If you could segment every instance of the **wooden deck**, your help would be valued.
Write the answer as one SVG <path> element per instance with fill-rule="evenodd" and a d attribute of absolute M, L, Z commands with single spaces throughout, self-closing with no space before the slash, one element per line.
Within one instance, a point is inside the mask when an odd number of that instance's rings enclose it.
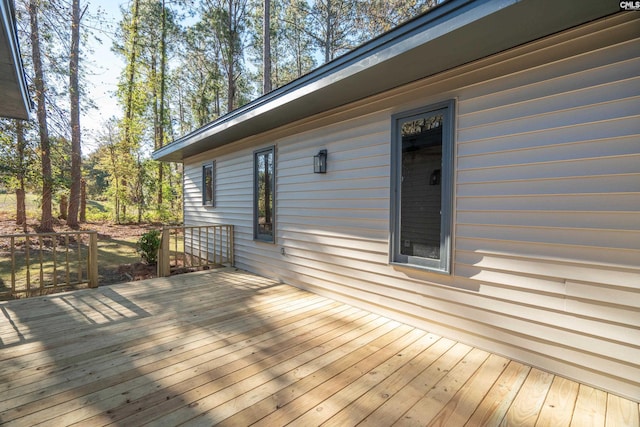
<path fill-rule="evenodd" d="M 329 299 L 230 268 L 9 302 L 0 305 L 0 424 L 26 426 L 162 425 L 250 425 L 277 426 L 289 424 L 304 426 L 392 425 L 639 426 L 639 404 L 607 393 Z"/>

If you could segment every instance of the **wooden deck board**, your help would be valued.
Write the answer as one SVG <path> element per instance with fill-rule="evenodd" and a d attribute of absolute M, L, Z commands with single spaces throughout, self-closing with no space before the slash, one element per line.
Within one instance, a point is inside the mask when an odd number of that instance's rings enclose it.
<path fill-rule="evenodd" d="M 423 332 L 414 329 L 397 340 L 382 347 L 378 346 L 369 349 L 363 353 L 359 350 L 336 362 L 333 373 L 340 370 L 337 374 L 322 381 L 317 381 L 315 376 L 309 379 L 316 387 L 300 395 L 292 402 L 280 401 L 278 410 L 261 419 L 257 424 L 266 426 L 275 425 L 282 425 L 292 422 L 299 424 L 315 425 L 319 423 L 308 418 L 316 416 L 325 419 L 348 403 L 385 377 L 385 373 L 392 371 L 405 362 L 400 356 L 398 350 L 409 354 L 433 342 L 433 337 L 420 336 Z M 307 419 L 299 417 L 303 414 L 307 415 Z"/>
<path fill-rule="evenodd" d="M 62 359 L 60 371 L 66 371 L 70 368 L 73 368 L 71 372 L 64 372 L 64 383 L 65 387 L 80 385 L 84 382 L 94 383 L 93 379 L 85 373 L 90 372 L 95 376 L 105 379 L 109 377 L 111 373 L 121 373 L 120 362 L 133 361 L 138 366 L 143 366 L 155 361 L 156 353 L 162 354 L 163 349 L 170 348 L 174 357 L 174 364 L 176 356 L 190 347 L 180 345 L 185 339 L 172 342 L 163 342 L 159 340 L 157 335 L 152 335 L 140 337 L 134 343 L 150 344 L 149 353 L 144 353 L 137 345 L 130 346 L 137 352 L 133 353 L 129 352 L 121 358 L 114 354 L 103 356 L 94 356 L 95 352 L 90 350 L 90 346 L 84 346 L 86 358 L 82 360 L 73 359 L 73 364 L 69 365 L 69 359 Z M 47 374 L 48 379 L 33 375 L 25 380 L 32 383 L 31 391 L 39 394 L 46 385 L 61 381 L 60 376 L 51 376 Z M 239 319 L 229 325 L 236 334 L 243 331 L 244 327 L 253 325 L 251 316 Z M 22 392 L 15 379 L 11 378 L 6 382 L 7 392 L 7 399 Z M 209 344 L 205 341 L 212 336 L 211 331 L 202 331 L 194 336 L 201 338 L 194 345 L 203 344 Z M 303 319 L 308 319 L 314 314 L 307 305 L 300 308 L 301 312 L 299 316 Z M 230 341 L 235 341 L 235 337 L 227 335 L 223 343 L 228 345 Z M 214 350 L 215 345 L 211 344 L 204 347 L 201 352 Z M 286 301 L 282 304 L 288 304 L 294 306 L 302 302 Z M 180 337 L 181 332 L 178 328 L 172 338 Z M 81 382 L 71 384 L 70 380 L 75 377 Z M 248 336 L 255 337 L 255 328 Z M 243 326 L 235 323 L 244 321 Z M 223 331 L 220 327 L 217 334 Z M 60 387 L 55 390 L 60 393 Z M 132 340 L 126 342 L 131 345 Z M 219 317 L 213 320 L 219 321 Z M 220 335 L 216 341 L 220 341 Z"/>
<path fill-rule="evenodd" d="M 12 426 L 185 425 L 330 425 L 334 426 L 363 425 L 591 425 L 640 427 L 639 404 L 592 388 L 338 302 L 235 269 L 226 269 L 0 303 L 0 424 Z"/>
<path fill-rule="evenodd" d="M 165 425 L 171 425 L 170 420 L 185 416 L 185 412 L 192 413 L 191 408 L 201 406 L 205 409 L 199 409 L 199 415 L 210 405 L 215 405 L 218 401 L 225 402 L 233 398 L 233 394 L 225 399 L 225 394 L 229 394 L 231 388 L 235 388 L 239 394 L 245 391 L 249 381 L 255 380 L 254 376 L 264 376 L 270 379 L 272 373 L 277 375 L 278 369 L 287 369 L 281 365 L 287 362 L 287 358 L 305 358 L 305 350 L 314 351 L 316 355 L 321 354 L 324 350 L 323 344 L 331 347 L 330 336 L 327 331 L 319 330 L 322 335 L 315 337 L 301 346 L 293 345 L 283 349 L 276 347 L 265 347 L 255 358 L 251 357 L 242 369 L 227 369 L 223 366 L 212 372 L 204 373 L 216 381 L 207 381 L 194 388 L 190 388 L 180 392 L 179 399 L 173 402 L 168 402 L 162 406 L 172 410 L 166 411 L 166 415 L 161 414 Z M 363 325 L 357 328 L 346 331 L 351 326 L 347 325 L 332 333 L 342 334 L 346 333 L 351 337 L 356 338 L 360 335 L 375 331 L 386 323 L 385 319 L 369 315 L 362 319 Z M 146 418 L 159 415 L 154 414 L 155 408 L 147 408 L 148 414 L 137 414 L 126 422 L 137 422 L 137 418 Z M 193 384 L 189 382 L 189 387 Z"/>
<path fill-rule="evenodd" d="M 561 377 L 555 377 L 552 383 L 537 421 L 537 425 L 551 425 L 559 427 L 569 426 L 571 423 L 573 412 L 566 409 L 573 408 L 578 394 L 579 384 Z"/>
<path fill-rule="evenodd" d="M 573 416 L 571 423 L 571 427 L 586 426 L 604 426 L 605 422 L 607 395 L 605 392 L 584 385 L 580 385 Z"/>
<path fill-rule="evenodd" d="M 517 362 L 511 361 L 493 386 L 484 397 L 483 401 L 479 404 L 474 413 L 465 426 L 495 426 L 499 425 L 506 412 L 507 409 L 524 382 L 531 368 Z"/>
<path fill-rule="evenodd" d="M 531 369 L 524 383 L 516 395 L 503 420 L 500 426 L 509 426 L 513 425 L 526 426 L 535 426 L 541 412 L 543 404 L 547 396 L 552 383 L 554 379 L 554 375 L 537 369 Z M 566 408 L 572 412 L 573 408 L 570 409 Z"/>
<path fill-rule="evenodd" d="M 420 377 L 422 385 L 414 382 L 415 386 L 404 390 L 412 390 L 412 394 L 404 393 L 404 402 L 411 401 L 413 404 L 400 418 L 398 412 L 392 416 L 398 421 L 394 425 L 405 426 L 424 425 L 432 421 L 437 415 L 442 410 L 447 406 L 469 378 L 481 367 L 490 356 L 487 352 L 477 349 L 471 349 L 455 366 L 446 370 L 446 374 L 434 384 L 427 383 Z M 391 407 L 399 406 L 398 402 L 388 401 L 383 411 L 379 410 L 367 419 L 369 425 L 375 425 L 377 418 L 381 417 L 390 424 L 394 421 L 386 414 L 392 414 Z"/>
<path fill-rule="evenodd" d="M 429 420 L 429 423 L 436 426 L 459 425 L 464 425 L 473 414 L 490 389 L 507 366 L 509 361 L 503 357 L 497 356 L 492 354 L 472 376 L 466 381 L 462 387 L 450 401 L 444 406 L 433 420 Z M 419 407 L 416 413 L 420 413 Z"/>
<path fill-rule="evenodd" d="M 351 401 L 344 402 L 337 408 L 339 412 L 323 424 L 335 426 L 353 424 L 363 420 L 387 401 L 392 396 L 402 390 L 423 371 L 425 367 L 430 366 L 438 360 L 455 345 L 454 341 L 430 335 L 431 346 L 420 345 L 417 349 L 413 346 L 400 354 L 400 359 L 401 366 L 381 381 L 377 383 L 358 398 Z"/>
<path fill-rule="evenodd" d="M 190 373 L 205 369 L 212 365 L 223 364 L 227 361 L 236 361 L 242 355 L 255 353 L 255 349 L 261 347 L 261 341 L 273 335 L 273 331 L 265 332 L 265 337 L 258 335 L 253 335 L 250 341 L 246 340 L 236 343 L 234 339 L 223 340 L 222 345 L 214 344 L 195 354 L 187 354 L 188 358 L 184 359 L 185 355 L 175 356 L 172 352 L 172 348 L 165 352 L 160 359 L 148 364 L 123 371 L 116 370 L 114 375 L 107 377 L 99 384 L 94 381 L 81 389 L 81 393 L 87 393 L 84 398 L 96 402 L 102 403 L 105 399 L 115 396 L 116 402 L 137 404 L 141 403 L 134 399 L 146 397 L 151 393 L 156 391 L 156 384 L 161 381 L 167 381 L 178 384 L 184 382 L 183 375 L 188 377 Z M 71 408 L 69 404 L 56 406 L 55 410 L 62 413 L 66 410 L 80 411 L 87 412 L 83 405 Z M 75 421 L 71 414 L 67 413 L 60 418 L 67 424 Z M 277 344 L 290 338 L 285 334 L 280 334 L 277 338 L 271 341 Z M 312 310 L 299 315 L 299 321 L 306 322 L 309 314 L 313 314 Z M 101 387 L 105 381 L 113 386 L 108 388 Z M 77 393 L 79 389 L 73 388 L 69 393 Z M 189 381 L 189 385 L 193 385 L 193 381 Z M 72 401 L 76 406 L 78 402 Z M 209 377 L 204 381 L 210 381 Z M 112 399 L 110 405 L 114 404 Z"/>
<path fill-rule="evenodd" d="M 401 418 L 403 414 L 419 401 L 423 397 L 434 389 L 439 381 L 445 378 L 451 370 L 474 349 L 466 345 L 458 343 L 441 355 L 439 355 L 438 360 L 431 364 L 417 376 L 412 379 L 392 396 L 382 395 L 388 399 L 377 408 L 362 421 L 362 425 L 391 425 Z M 489 355 L 483 352 L 477 351 L 474 355 L 481 353 Z M 447 380 L 453 379 L 450 376 Z"/>
<path fill-rule="evenodd" d="M 608 394 L 605 425 L 608 427 L 619 426 L 636 427 L 640 427 L 640 418 L 638 415 L 640 412 L 640 404 L 619 397 L 611 394 Z"/>
<path fill-rule="evenodd" d="M 103 354 L 110 348 L 108 344 L 115 343 L 116 347 L 122 348 L 126 350 L 139 351 L 139 346 L 146 344 L 157 345 L 182 336 L 193 339 L 198 338 L 196 331 L 185 335 L 186 330 L 195 328 L 204 329 L 199 331 L 201 335 L 211 336 L 211 332 L 206 327 L 207 321 L 217 326 L 219 335 L 228 323 L 232 331 L 238 331 L 237 322 L 244 321 L 247 326 L 257 318 L 249 314 L 239 315 L 233 306 L 224 309 L 214 310 L 198 314 L 197 319 L 193 318 L 188 323 L 172 318 L 168 318 L 163 322 L 153 324 L 144 321 L 138 322 L 138 328 L 128 327 L 122 330 L 117 326 L 111 327 L 109 336 L 93 335 L 97 340 L 90 341 L 92 337 L 85 335 L 76 336 L 74 340 L 69 341 L 70 345 L 57 350 L 41 350 L 29 349 L 19 360 L 27 366 L 19 372 L 12 372 L 11 381 L 16 381 L 16 373 L 21 377 L 26 377 L 30 375 L 43 375 L 43 370 L 52 366 L 59 366 L 65 364 L 61 369 L 69 369 L 69 363 L 75 363 L 74 367 L 78 367 L 83 360 L 100 363 L 100 358 L 108 358 L 113 362 L 113 355 L 95 356 L 91 354 L 92 344 Z M 295 295 L 280 302 L 280 305 L 265 308 L 265 313 L 271 310 L 276 310 L 314 300 L 306 299 Z M 148 327 L 153 329 L 152 333 L 139 336 L 139 327 Z M 77 341 L 84 341 L 85 345 L 79 349 L 77 345 Z M 256 310 L 264 311 L 258 307 L 254 306 Z M 16 386 L 11 383 L 4 386 Z M 5 372 L 0 369 L 0 376 Z M 73 356 L 78 352 L 78 357 Z"/>
<path fill-rule="evenodd" d="M 193 398 L 202 398 L 196 401 L 203 410 L 199 416 L 206 416 L 206 411 L 211 411 L 221 402 L 228 402 L 259 385 L 273 378 L 277 378 L 289 371 L 329 352 L 333 352 L 334 357 L 340 357 L 392 331 L 397 325 L 382 318 L 380 318 L 345 333 L 323 335 L 309 344 L 309 348 L 297 346 L 289 352 L 271 358 L 270 363 L 262 364 L 255 369 L 256 373 L 250 377 L 245 378 L 241 376 L 233 375 L 229 376 L 227 382 L 222 384 L 227 387 L 220 389 L 219 384 L 212 388 L 210 383 L 205 386 L 203 392 L 193 394 Z M 190 408 L 184 406 L 177 411 L 159 420 L 160 424 L 167 425 L 176 425 L 192 418 Z M 214 422 L 220 421 L 214 412 L 210 420 L 202 420 Z"/>

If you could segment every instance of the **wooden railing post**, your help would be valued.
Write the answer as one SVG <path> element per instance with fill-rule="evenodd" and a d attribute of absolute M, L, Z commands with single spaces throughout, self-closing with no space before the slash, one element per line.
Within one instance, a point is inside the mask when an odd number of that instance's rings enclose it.
<path fill-rule="evenodd" d="M 15 248 L 15 237 L 11 235 L 10 239 L 11 259 L 11 295 L 14 296 L 16 295 L 16 277 L 15 273 L 16 269 Z"/>
<path fill-rule="evenodd" d="M 98 267 L 98 257 L 97 232 L 89 232 L 89 247 L 87 259 L 88 261 L 88 282 L 90 288 L 97 288 L 99 284 Z"/>
<path fill-rule="evenodd" d="M 168 277 L 170 274 L 170 228 L 163 227 L 161 238 L 161 242 L 158 256 L 157 273 L 159 277 Z"/>
<path fill-rule="evenodd" d="M 227 229 L 228 231 L 228 235 L 227 237 L 228 241 L 229 255 L 230 253 L 229 260 L 229 265 L 233 267 L 235 262 L 234 259 L 234 227 L 233 225 L 229 225 Z"/>

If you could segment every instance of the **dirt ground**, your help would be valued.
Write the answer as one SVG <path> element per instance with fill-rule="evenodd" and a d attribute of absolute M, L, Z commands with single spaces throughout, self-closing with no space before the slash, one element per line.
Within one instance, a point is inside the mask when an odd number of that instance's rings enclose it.
<path fill-rule="evenodd" d="M 139 237 L 148 230 L 162 226 L 157 224 L 153 225 L 147 224 L 140 225 L 136 224 L 114 224 L 107 222 L 101 223 L 87 223 L 81 224 L 80 230 L 96 230 L 101 238 L 112 239 L 120 239 L 130 237 Z M 0 234 L 11 234 L 23 232 L 23 227 L 15 224 L 15 220 L 0 212 Z M 54 230 L 57 232 L 76 231 L 66 226 L 65 221 L 56 219 L 54 222 Z M 30 233 L 37 233 L 38 221 L 29 219 L 26 230 Z"/>

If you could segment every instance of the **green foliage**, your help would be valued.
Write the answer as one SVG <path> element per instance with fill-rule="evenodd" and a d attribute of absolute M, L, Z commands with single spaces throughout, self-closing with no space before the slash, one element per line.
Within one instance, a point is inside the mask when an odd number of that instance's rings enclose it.
<path fill-rule="evenodd" d="M 88 222 L 107 222 L 112 220 L 113 216 L 113 208 L 108 202 L 104 202 L 94 201 L 88 200 L 87 205 L 86 218 Z"/>
<path fill-rule="evenodd" d="M 144 222 L 151 223 L 159 223 L 167 225 L 170 224 L 180 224 L 182 221 L 182 217 L 181 212 L 176 212 L 168 208 L 163 204 L 162 207 L 151 210 L 145 213 L 143 218 Z"/>
<path fill-rule="evenodd" d="M 110 175 L 100 164 L 101 156 L 101 152 L 99 148 L 88 155 L 83 161 L 83 174 L 85 177 L 87 184 L 87 196 L 96 199 L 106 199 L 106 192 L 108 187 Z"/>
<path fill-rule="evenodd" d="M 152 265 L 157 263 L 158 250 L 161 242 L 159 230 L 151 230 L 150 232 L 144 233 L 137 243 L 137 251 L 146 263 Z"/>
<path fill-rule="evenodd" d="M 19 185 L 19 175 L 23 176 L 28 190 L 39 188 L 41 184 L 39 170 L 39 161 L 37 157 L 36 143 L 34 139 L 34 135 L 31 128 L 32 124 L 28 122 L 24 122 L 26 136 L 23 158 L 19 157 L 17 137 L 16 120 L 0 118 L 0 185 L 4 187 L 7 191 L 13 192 Z M 15 211 L 15 204 L 13 207 Z"/>
<path fill-rule="evenodd" d="M 138 0 L 125 3 L 119 24 L 109 32 L 114 33 L 113 50 L 125 61 L 116 93 L 122 111 L 103 123 L 91 151 L 83 153 L 83 174 L 89 199 L 104 202 L 100 207 L 88 203 L 87 218 L 90 222 L 109 221 L 124 223 L 144 221 L 170 223 L 181 222 L 183 206 L 180 165 L 172 164 L 159 165 L 150 159 L 150 152 L 248 102 L 262 91 L 263 33 L 264 2 L 249 0 L 209 0 L 164 2 Z M 55 197 L 68 194 L 72 181 L 70 171 L 71 159 L 69 107 L 69 51 L 71 2 L 39 1 L 40 30 L 44 80 L 47 85 L 46 106 L 49 118 L 50 150 L 40 151 L 37 121 L 24 122 L 20 127 L 12 120 L 0 119 L 0 190 L 12 194 L 20 187 L 36 195 L 34 203 L 47 204 L 41 193 L 43 184 L 50 184 Z M 379 0 L 366 2 L 355 0 L 270 0 L 270 41 L 271 81 L 274 89 L 310 71 L 325 57 L 329 59 L 422 12 L 443 0 Z M 87 54 L 94 24 L 93 6 L 89 5 L 81 31 L 80 50 Z M 27 75 L 35 75 L 28 31 L 19 31 Z M 28 2 L 15 2 L 19 28 L 29 28 Z M 42 162 L 48 152 L 52 169 L 43 182 Z M 81 60 L 80 77 L 92 71 L 90 63 Z M 89 97 L 82 96 L 82 109 L 96 106 Z M 24 136 L 24 150 L 17 150 L 18 133 Z M 79 92 L 83 96 L 87 88 L 81 78 Z M 29 216 L 35 218 L 37 206 L 28 208 Z M 12 206 L 5 211 L 12 212 L 17 208 Z"/>

